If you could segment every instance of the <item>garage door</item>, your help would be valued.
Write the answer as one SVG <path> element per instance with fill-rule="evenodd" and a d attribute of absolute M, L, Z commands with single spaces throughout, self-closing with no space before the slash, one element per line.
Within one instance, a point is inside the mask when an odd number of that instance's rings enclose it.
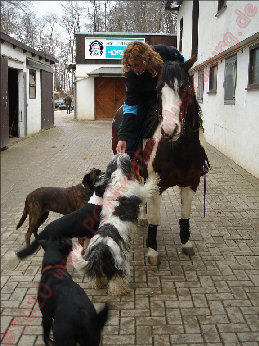
<path fill-rule="evenodd" d="M 125 78 L 104 78 L 98 77 L 100 78 L 95 78 L 95 120 L 102 119 L 108 119 L 112 120 L 114 116 L 116 110 L 123 104 L 125 96 Z"/>
<path fill-rule="evenodd" d="M 53 75 L 52 73 L 41 70 L 41 107 L 42 111 L 41 118 L 41 129 L 45 130 L 50 128 L 53 127 L 54 123 L 54 117 L 53 96 Z"/>

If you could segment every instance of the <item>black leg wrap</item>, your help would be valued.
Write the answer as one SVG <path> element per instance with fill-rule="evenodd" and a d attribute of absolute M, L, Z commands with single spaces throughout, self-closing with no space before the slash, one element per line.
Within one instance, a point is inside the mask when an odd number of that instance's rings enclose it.
<path fill-rule="evenodd" d="M 189 219 L 179 219 L 180 231 L 180 235 L 181 243 L 183 244 L 187 243 L 190 237 L 190 230 Z"/>
<path fill-rule="evenodd" d="M 159 226 L 155 225 L 149 224 L 148 229 L 148 236 L 146 240 L 146 246 L 151 248 L 157 251 L 157 243 L 156 239 L 157 233 L 157 227 Z"/>

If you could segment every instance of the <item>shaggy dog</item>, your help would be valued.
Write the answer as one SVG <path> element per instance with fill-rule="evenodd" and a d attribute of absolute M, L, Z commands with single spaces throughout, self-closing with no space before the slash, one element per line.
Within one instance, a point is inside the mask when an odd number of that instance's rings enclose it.
<path fill-rule="evenodd" d="M 27 247 L 30 243 L 30 238 L 33 233 L 36 237 L 38 229 L 45 221 L 48 217 L 50 211 L 56 212 L 65 215 L 70 213 L 84 206 L 89 200 L 94 190 L 94 184 L 97 178 L 102 172 L 98 169 L 94 168 L 84 176 L 82 183 L 68 188 L 50 187 L 40 187 L 29 194 L 26 198 L 23 214 L 16 228 L 17 229 L 21 227 L 28 215 L 29 215 L 29 227 L 25 236 L 26 243 Z"/>
<path fill-rule="evenodd" d="M 108 309 L 107 304 L 98 314 L 95 309 L 94 306 L 82 288 L 76 283 L 72 279 L 66 268 L 67 258 L 72 248 L 72 243 L 71 239 L 50 238 L 47 240 L 42 240 L 41 244 L 45 251 L 42 264 L 42 274 L 38 289 L 38 302 L 42 314 L 43 338 L 46 345 L 51 345 L 51 341 L 49 335 L 52 326 L 53 329 L 53 345 L 58 346 L 74 346 L 78 345 L 87 346 L 99 346 L 101 331 L 108 318 Z"/>
<path fill-rule="evenodd" d="M 78 237 L 85 238 L 83 237 L 89 238 L 93 237 L 97 231 L 100 221 L 100 215 L 102 207 L 102 198 L 105 190 L 111 179 L 111 175 L 117 168 L 113 159 L 108 165 L 105 174 L 98 176 L 94 188 L 94 193 L 87 204 L 80 209 L 75 211 L 56 220 L 55 220 L 45 227 L 45 228 L 29 246 L 17 252 L 11 252 L 6 255 L 6 259 L 10 268 L 14 269 L 18 264 L 20 260 L 34 253 L 40 245 L 40 240 L 45 240 L 52 236 L 68 238 Z"/>
<path fill-rule="evenodd" d="M 130 237 L 132 232 L 136 226 L 138 218 L 140 204 L 150 198 L 158 189 L 156 175 L 150 177 L 145 185 L 140 185 L 132 168 L 130 159 L 127 154 L 115 155 L 117 159 L 117 169 L 112 175 L 112 180 L 105 192 L 103 198 L 103 206 L 101 216 L 101 222 L 98 230 L 98 234 L 92 238 L 84 256 L 82 257 L 81 252 L 77 249 L 72 252 L 72 260 L 75 268 L 81 271 L 85 271 L 89 278 L 93 279 L 93 284 L 98 288 L 103 287 L 107 278 L 108 282 L 108 293 L 112 295 L 120 295 L 129 293 L 129 285 L 130 263 L 129 264 Z"/>

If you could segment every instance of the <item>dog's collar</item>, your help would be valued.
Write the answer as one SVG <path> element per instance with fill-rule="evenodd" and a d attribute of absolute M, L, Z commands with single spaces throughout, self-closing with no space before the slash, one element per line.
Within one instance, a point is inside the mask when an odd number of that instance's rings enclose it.
<path fill-rule="evenodd" d="M 62 265 L 49 265 L 45 267 L 44 267 L 41 272 L 41 274 L 43 274 L 47 271 L 53 269 L 62 269 L 67 270 L 66 266 Z"/>

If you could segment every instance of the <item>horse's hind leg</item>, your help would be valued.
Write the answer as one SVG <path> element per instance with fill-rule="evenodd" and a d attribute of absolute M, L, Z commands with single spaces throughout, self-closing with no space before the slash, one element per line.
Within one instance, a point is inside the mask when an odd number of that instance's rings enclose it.
<path fill-rule="evenodd" d="M 160 211 L 161 199 L 161 195 L 157 195 L 151 200 L 153 201 L 148 201 L 147 205 L 148 207 L 148 235 L 146 241 L 146 245 L 148 249 L 147 255 L 149 260 L 150 265 L 158 265 L 159 260 L 158 259 L 157 242 L 156 238 L 157 234 L 157 228 L 160 223 Z"/>
<path fill-rule="evenodd" d="M 193 247 L 190 241 L 189 242 L 190 234 L 190 227 L 189 222 L 191 211 L 192 200 L 195 193 L 190 187 L 182 187 L 180 192 L 181 198 L 181 219 L 179 219 L 180 231 L 180 237 L 182 245 L 182 250 L 185 254 L 190 255 L 194 255 L 194 252 Z"/>

